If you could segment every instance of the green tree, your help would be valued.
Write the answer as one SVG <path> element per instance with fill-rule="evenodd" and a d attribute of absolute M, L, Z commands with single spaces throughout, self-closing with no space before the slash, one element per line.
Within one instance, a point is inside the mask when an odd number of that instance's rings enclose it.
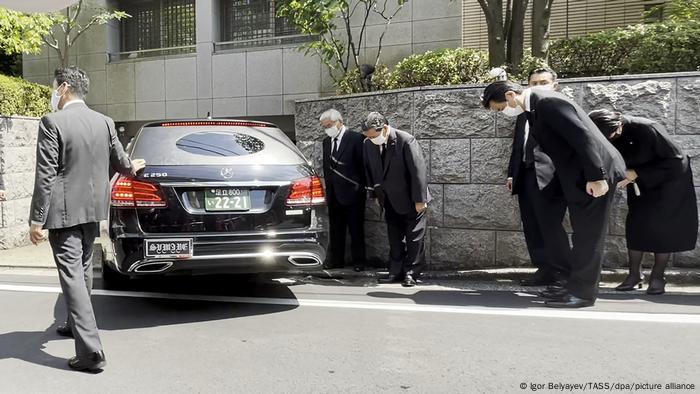
<path fill-rule="evenodd" d="M 26 53 L 40 53 L 43 43 L 43 38 L 50 30 L 53 23 L 52 18 L 46 15 L 40 14 L 27 14 L 3 8 L 0 8 L 0 51 L 8 55 L 14 55 Z"/>
<path fill-rule="evenodd" d="M 675 22 L 700 21 L 700 0 L 671 0 L 670 2 L 664 5 L 660 5 L 663 9 L 667 19 Z"/>
<path fill-rule="evenodd" d="M 64 11 L 55 13 L 48 16 L 51 19 L 53 27 L 43 38 L 45 44 L 57 52 L 61 66 L 67 66 L 71 49 L 78 39 L 87 31 L 95 26 L 105 24 L 112 20 L 120 20 L 131 16 L 124 11 L 116 11 L 93 5 L 84 0 L 81 0 L 74 5 L 67 7 Z M 87 12 L 91 12 L 89 16 L 83 15 Z M 87 22 L 83 24 L 80 20 L 86 20 Z"/>
<path fill-rule="evenodd" d="M 344 76 L 351 70 L 356 70 L 358 81 L 364 91 L 371 90 L 371 85 L 366 77 L 368 70 L 379 68 L 383 39 L 393 19 L 401 10 L 408 0 L 340 0 L 278 0 L 278 16 L 289 18 L 299 29 L 302 33 L 314 36 L 314 40 L 302 45 L 301 49 L 307 53 L 315 53 L 329 69 L 336 86 L 343 81 Z M 363 67 L 361 57 L 367 44 L 367 23 L 371 16 L 383 21 L 383 29 L 379 35 L 377 52 L 369 67 Z M 357 17 L 361 21 L 359 30 L 353 28 L 352 23 Z"/>

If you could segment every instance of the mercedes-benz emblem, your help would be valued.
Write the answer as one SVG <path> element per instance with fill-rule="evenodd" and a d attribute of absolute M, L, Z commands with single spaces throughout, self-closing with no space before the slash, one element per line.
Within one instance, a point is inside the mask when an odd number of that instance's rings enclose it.
<path fill-rule="evenodd" d="M 233 177 L 234 173 L 232 168 L 222 168 L 220 173 L 223 178 L 225 179 L 229 179 Z"/>

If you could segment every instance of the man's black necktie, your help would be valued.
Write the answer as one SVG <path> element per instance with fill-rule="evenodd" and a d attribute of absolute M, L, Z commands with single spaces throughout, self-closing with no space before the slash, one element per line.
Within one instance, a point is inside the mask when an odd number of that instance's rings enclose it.
<path fill-rule="evenodd" d="M 381 153 L 382 165 L 383 163 L 384 165 L 386 156 L 387 148 L 386 144 L 382 144 L 381 147 Z"/>
<path fill-rule="evenodd" d="M 335 157 L 336 157 L 338 149 L 338 139 L 336 136 L 333 140 L 332 156 Z"/>

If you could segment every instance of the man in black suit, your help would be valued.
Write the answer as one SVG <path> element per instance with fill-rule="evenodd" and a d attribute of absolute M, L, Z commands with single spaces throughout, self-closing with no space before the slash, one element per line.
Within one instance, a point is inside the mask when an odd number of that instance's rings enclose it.
<path fill-rule="evenodd" d="M 360 133 L 348 130 L 344 124 L 341 114 L 336 109 L 329 109 L 320 116 L 320 124 L 327 136 L 323 141 L 323 165 L 330 224 L 330 260 L 326 263 L 326 268 L 338 268 L 344 266 L 346 231 L 349 229 L 354 270 L 358 272 L 364 270 L 365 258 L 364 221 L 366 196 L 363 151 L 364 136 Z"/>
<path fill-rule="evenodd" d="M 424 241 L 427 225 L 426 208 L 431 198 L 427 186 L 427 168 L 418 142 L 412 135 L 389 126 L 385 117 L 377 112 L 371 112 L 363 124 L 363 132 L 367 138 L 364 143 L 364 153 L 368 187 L 385 211 L 390 250 L 390 269 L 388 278 L 381 279 L 380 283 L 401 283 L 406 287 L 414 287 L 425 265 L 425 248 Z"/>
<path fill-rule="evenodd" d="M 508 115 L 515 116 L 527 111 L 533 135 L 541 150 L 550 157 L 556 169 L 555 175 L 560 184 L 569 209 L 573 230 L 573 255 L 570 275 L 564 288 L 543 293 L 547 299 L 545 306 L 575 308 L 593 305 L 597 297 L 604 245 L 614 193 L 614 186 L 625 177 L 625 164 L 619 153 L 599 131 L 583 109 L 561 93 L 551 91 L 532 89 L 524 90 L 520 85 L 506 81 L 499 81 L 491 84 L 485 89 L 481 104 L 494 111 L 502 111 Z"/>
<path fill-rule="evenodd" d="M 540 185 L 543 179 L 551 179 L 555 169 L 550 157 L 539 149 L 531 130 L 526 114 L 522 113 L 517 118 L 506 184 L 509 191 L 518 196 L 521 217 L 525 238 L 531 261 L 538 268 L 534 276 L 520 282 L 525 286 L 557 285 L 569 274 L 571 251 L 568 236 L 563 226 L 563 220 L 566 210 L 566 205 L 558 181 Z M 552 90 L 557 89 L 556 72 L 547 68 L 536 68 L 529 74 L 529 85 L 534 88 Z"/>
<path fill-rule="evenodd" d="M 74 67 L 56 69 L 51 103 L 54 113 L 44 116 L 39 125 L 37 146 L 35 183 L 30 212 L 30 239 L 35 245 L 45 240 L 43 229 L 49 229 L 48 237 L 58 271 L 60 284 L 68 312 L 67 324 L 56 328 L 59 335 L 75 338 L 76 356 L 69 359 L 69 367 L 76 370 L 99 371 L 106 363 L 90 298 L 92 287 L 92 259 L 95 239 L 99 232 L 99 222 L 106 219 L 110 198 L 109 171 L 110 167 L 125 175 L 133 175 L 145 166 L 144 160 L 130 161 L 117 138 L 113 120 L 90 109 L 83 101 L 88 91 L 89 79 L 83 71 Z"/>

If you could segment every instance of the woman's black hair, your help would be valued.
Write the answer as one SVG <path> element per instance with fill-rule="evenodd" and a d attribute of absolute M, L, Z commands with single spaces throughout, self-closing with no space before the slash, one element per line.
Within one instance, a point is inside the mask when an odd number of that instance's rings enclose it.
<path fill-rule="evenodd" d="M 623 118 L 621 113 L 604 109 L 591 111 L 588 115 L 590 119 L 595 123 L 598 128 L 605 136 L 607 139 L 611 134 L 615 133 L 622 124 Z"/>

